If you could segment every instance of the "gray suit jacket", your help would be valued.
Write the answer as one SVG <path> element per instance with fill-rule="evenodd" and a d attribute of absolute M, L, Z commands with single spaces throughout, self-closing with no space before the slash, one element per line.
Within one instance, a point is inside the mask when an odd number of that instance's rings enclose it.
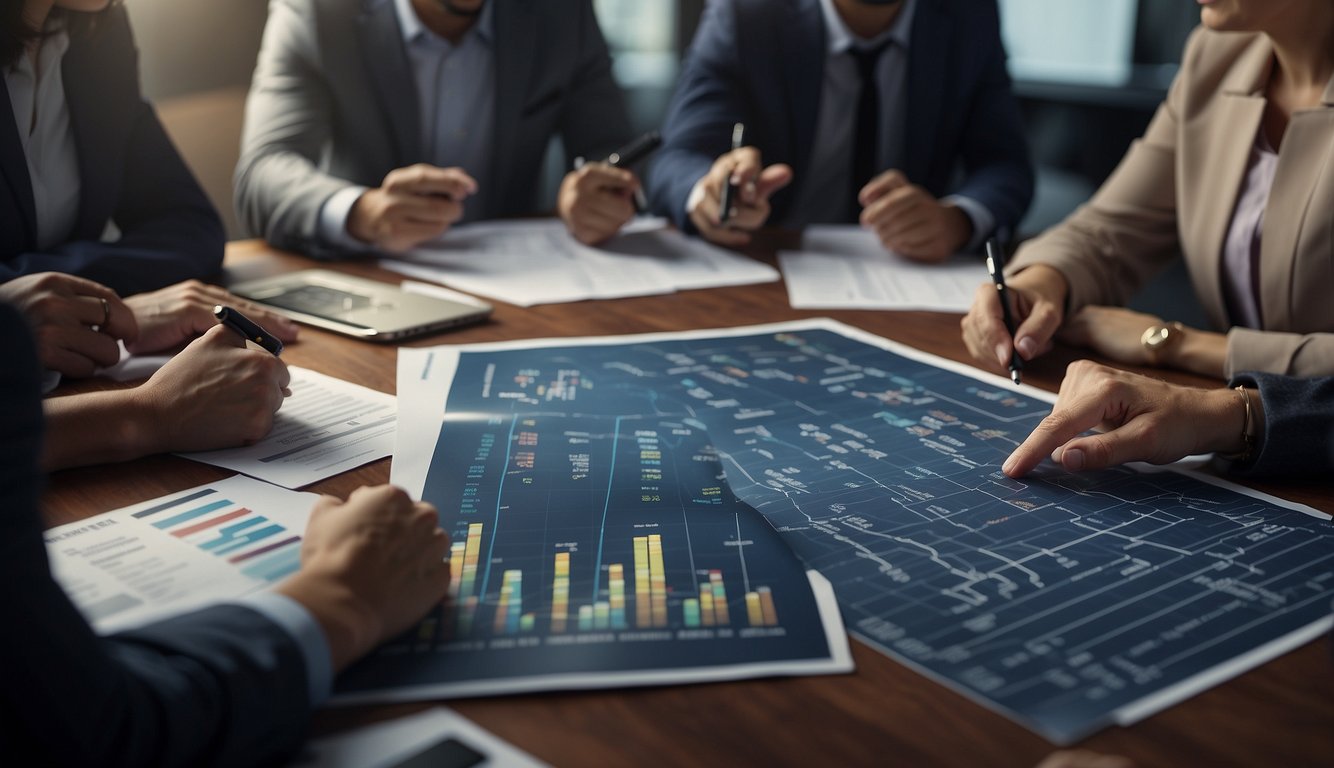
<path fill-rule="evenodd" d="M 238 216 L 244 227 L 278 247 L 321 255 L 328 252 L 316 239 L 318 213 L 326 200 L 349 182 L 376 188 L 390 170 L 424 161 L 416 90 L 392 0 L 273 0 L 248 101 L 235 187 Z M 494 7 L 496 87 L 492 187 L 485 218 L 533 214 L 537 203 L 542 160 L 551 137 L 559 132 L 568 156 L 601 157 L 630 137 L 623 96 L 611 75 L 611 61 L 589 0 L 492 0 Z"/>

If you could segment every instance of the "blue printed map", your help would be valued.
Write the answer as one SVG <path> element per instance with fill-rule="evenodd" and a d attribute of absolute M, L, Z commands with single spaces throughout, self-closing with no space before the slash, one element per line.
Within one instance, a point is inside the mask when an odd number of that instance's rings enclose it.
<path fill-rule="evenodd" d="M 448 400 L 447 412 L 541 417 L 666 419 L 706 434 L 721 459 L 730 493 L 759 512 L 802 560 L 832 581 L 848 629 L 887 654 L 1017 720 L 1060 744 L 1119 720 L 1117 712 L 1327 618 L 1334 593 L 1334 524 L 1182 473 L 1124 468 L 1070 476 L 1048 463 L 1022 482 L 1006 478 L 998 466 L 1050 407 L 1003 385 L 959 373 L 826 322 L 783 332 L 478 351 L 462 349 Z"/>

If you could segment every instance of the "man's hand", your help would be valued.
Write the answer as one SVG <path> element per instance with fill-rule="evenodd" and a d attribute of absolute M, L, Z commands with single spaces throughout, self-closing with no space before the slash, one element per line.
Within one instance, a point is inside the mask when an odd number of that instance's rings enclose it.
<path fill-rule="evenodd" d="M 965 245 L 972 236 L 972 222 L 965 212 L 955 206 L 941 203 L 925 189 L 912 183 L 898 170 L 889 170 L 879 175 L 859 191 L 858 199 L 863 208 L 860 218 L 861 225 L 873 231 L 886 248 L 911 259 L 928 262 L 940 262 L 952 255 Z"/>
<path fill-rule="evenodd" d="M 687 212 L 691 221 L 706 239 L 727 246 L 741 246 L 750 242 L 752 232 L 762 226 L 767 220 L 771 211 L 769 198 L 792 181 L 792 169 L 783 163 L 766 167 L 762 165 L 760 151 L 754 147 L 743 147 L 723 155 L 717 159 L 709 171 L 695 186 L 703 194 L 692 194 Z M 729 183 L 738 186 L 738 193 L 732 200 L 732 210 L 726 223 L 721 222 L 720 212 L 723 190 Z"/>
<path fill-rule="evenodd" d="M 211 450 L 253 444 L 266 436 L 285 397 L 289 394 L 290 373 L 280 359 L 269 353 L 247 347 L 245 340 L 226 326 L 214 325 L 130 394 L 136 406 L 135 426 L 141 431 L 139 455 L 162 452 Z"/>
<path fill-rule="evenodd" d="M 443 559 L 449 548 L 449 537 L 439 528 L 436 509 L 428 503 L 414 502 L 400 489 L 385 485 L 359 488 L 344 502 L 326 495 L 313 508 L 302 543 L 302 569 L 277 590 L 303 604 L 321 625 L 328 640 L 335 670 L 340 670 L 381 643 L 408 628 L 445 597 L 450 579 L 449 567 Z"/>
<path fill-rule="evenodd" d="M 394 170 L 387 174 L 380 187 L 368 190 L 359 197 L 350 210 L 346 226 L 352 236 L 387 252 L 402 252 L 441 235 L 463 215 L 463 199 L 477 191 L 477 183 L 460 168 L 440 168 L 424 164 Z"/>
<path fill-rule="evenodd" d="M 1013 340 L 1005 326 L 997 290 L 992 282 L 983 283 L 976 289 L 974 302 L 961 322 L 963 340 L 976 363 L 984 369 L 1003 374 L 1007 370 L 1012 348 L 1026 361 L 1045 353 L 1052 347 L 1052 338 L 1061 325 L 1068 286 L 1060 272 L 1047 266 L 1037 265 L 1024 270 L 1008 279 L 1007 286 L 1012 302 L 1012 316 L 1017 324 Z"/>
<path fill-rule="evenodd" d="M 640 187 L 640 182 L 632 172 L 603 163 L 589 163 L 566 175 L 561 185 L 558 200 L 558 211 L 571 234 L 581 242 L 592 245 L 601 243 L 613 235 L 635 215 L 633 196 Z"/>
<path fill-rule="evenodd" d="M 0 285 L 0 300 L 9 302 L 22 312 L 33 329 L 41 362 L 44 367 L 70 377 L 90 377 L 97 368 L 116 364 L 120 355 L 117 340 L 134 341 L 140 332 L 131 311 L 111 289 L 89 280 L 62 273 L 49 272 L 22 276 Z"/>
<path fill-rule="evenodd" d="M 246 315 L 285 343 L 295 341 L 298 335 L 297 323 L 271 311 L 240 298 L 219 287 L 205 284 L 195 280 L 190 280 L 152 292 L 129 297 L 124 301 L 133 313 L 139 329 L 138 339 L 126 346 L 131 353 L 148 354 L 172 349 L 193 339 L 217 324 L 212 311 L 216 305 L 228 305 L 244 311 Z"/>
<path fill-rule="evenodd" d="M 1053 410 L 1003 464 L 1002 470 L 1011 477 L 1023 477 L 1049 455 L 1068 471 L 1093 470 L 1140 460 L 1162 465 L 1195 453 L 1241 450 L 1246 407 L 1237 391 L 1223 388 L 1206 390 L 1182 386 L 1081 360 L 1069 365 Z M 1096 426 L 1102 434 L 1079 436 Z M 1256 394 L 1250 400 L 1261 401 Z"/>

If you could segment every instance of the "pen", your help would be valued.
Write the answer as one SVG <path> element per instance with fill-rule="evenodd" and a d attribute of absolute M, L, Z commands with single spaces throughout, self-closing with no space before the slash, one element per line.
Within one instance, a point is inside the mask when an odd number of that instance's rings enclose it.
<path fill-rule="evenodd" d="M 1004 260 L 997 242 L 994 238 L 989 238 L 986 243 L 986 263 L 988 271 L 995 285 L 1002 310 L 1002 317 L 1006 328 L 1012 339 L 1012 346 L 1009 367 L 1010 377 L 1015 384 L 1021 384 L 1021 372 L 1023 368 L 1023 363 L 1014 347 L 1015 327 L 1009 301 L 1008 292 L 1003 273 Z"/>
<path fill-rule="evenodd" d="M 734 199 L 739 191 L 736 185 L 732 184 L 730 177 L 722 192 L 719 215 L 719 224 L 725 224 L 729 218 Z M 734 151 L 741 148 L 744 144 L 744 134 L 745 128 L 743 123 L 738 122 L 733 126 L 731 147 Z"/>
<path fill-rule="evenodd" d="M 220 305 L 216 305 L 214 309 L 214 316 L 221 323 L 234 331 L 246 340 L 254 342 L 275 356 L 279 356 L 284 348 L 282 342 L 257 324 L 246 317 L 236 309 Z"/>
<path fill-rule="evenodd" d="M 614 167 L 623 168 L 635 165 L 661 146 L 662 140 L 659 131 L 649 131 L 608 155 L 605 162 Z"/>

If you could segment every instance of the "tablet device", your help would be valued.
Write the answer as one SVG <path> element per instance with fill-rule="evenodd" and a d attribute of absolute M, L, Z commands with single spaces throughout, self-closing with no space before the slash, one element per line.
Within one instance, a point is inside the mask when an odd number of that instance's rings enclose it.
<path fill-rule="evenodd" d="M 466 303 L 405 292 L 396 286 L 326 270 L 303 270 L 269 278 L 245 282 L 228 288 L 232 293 L 272 308 L 279 313 L 309 325 L 372 341 L 391 341 L 485 320 L 493 309 L 483 302 Z"/>

